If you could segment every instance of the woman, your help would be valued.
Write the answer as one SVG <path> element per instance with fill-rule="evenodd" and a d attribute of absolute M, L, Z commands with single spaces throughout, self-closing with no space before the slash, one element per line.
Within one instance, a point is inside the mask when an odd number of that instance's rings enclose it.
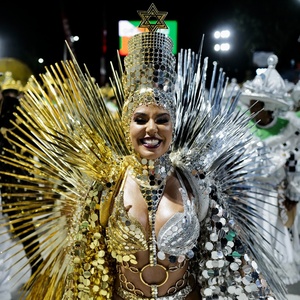
<path fill-rule="evenodd" d="M 141 27 L 147 27 L 149 31 L 133 36 L 129 43 L 129 55 L 124 59 L 125 71 L 120 70 L 120 75 L 114 70 L 112 84 L 119 107 L 122 107 L 120 119 L 116 119 L 109 111 L 98 87 L 89 75 L 83 74 L 75 60 L 52 68 L 53 80 L 49 81 L 42 75 L 44 86 L 54 83 L 55 93 L 46 94 L 38 84 L 27 93 L 18 117 L 31 131 L 32 143 L 26 147 L 37 155 L 38 160 L 21 162 L 22 167 L 34 174 L 40 188 L 36 190 L 28 183 L 28 195 L 36 195 L 36 201 L 27 203 L 38 218 L 37 229 L 40 234 L 40 246 L 44 259 L 42 264 L 25 287 L 27 299 L 159 299 L 163 300 L 190 299 L 273 299 L 273 291 L 278 299 L 285 299 L 285 289 L 276 274 L 277 263 L 268 253 L 268 249 L 260 247 L 260 235 L 252 220 L 255 208 L 247 198 L 245 191 L 258 185 L 251 180 L 253 171 L 251 154 L 245 152 L 245 147 L 251 141 L 247 126 L 249 118 L 236 112 L 231 102 L 221 111 L 221 103 L 225 82 L 223 73 L 215 80 L 217 73 L 215 64 L 209 93 L 206 97 L 206 79 L 207 59 L 201 64 L 201 56 L 189 50 L 180 53 L 176 72 L 176 60 L 172 52 L 172 41 L 157 29 L 166 27 L 163 21 L 167 13 L 158 11 L 152 3 L 147 11 L 138 11 L 142 18 Z M 49 214 L 50 199 L 57 199 Z M 2 157 L 7 164 L 16 163 Z M 52 97 L 59 99 L 54 106 Z M 157 19 L 156 24 L 149 20 Z"/>
<path fill-rule="evenodd" d="M 180 192 L 184 187 L 182 181 L 180 184 L 180 175 L 173 170 L 171 164 L 163 163 L 161 159 L 169 160 L 168 153 L 172 140 L 172 123 L 169 111 L 155 104 L 137 106 L 131 119 L 129 131 L 131 142 L 137 161 L 144 161 L 144 169 L 149 174 L 143 178 L 139 178 L 132 167 L 127 168 L 119 194 L 116 198 L 112 214 L 109 219 L 108 230 L 109 239 L 108 244 L 109 248 L 121 255 L 130 253 L 135 254 L 137 264 L 124 260 L 119 263 L 117 269 L 119 274 L 115 286 L 116 295 L 115 299 L 130 299 L 132 293 L 149 297 L 169 295 L 170 291 L 173 299 L 175 290 L 180 290 L 179 294 L 186 299 L 199 299 L 199 290 L 190 295 L 192 289 L 190 285 L 195 286 L 195 279 L 189 276 L 187 269 L 188 265 L 186 261 L 186 249 L 182 249 L 182 253 L 178 252 L 177 257 L 171 255 L 167 258 L 163 251 L 164 245 L 168 239 L 174 239 L 175 234 L 185 234 L 182 220 L 186 217 L 191 217 L 191 228 L 195 229 L 199 228 L 199 224 L 195 209 L 188 212 L 183 209 L 188 205 L 192 205 L 186 191 Z M 125 229 L 120 228 L 121 232 L 128 232 L 127 234 L 139 235 L 138 243 L 133 247 L 134 251 L 128 251 L 128 239 L 122 239 L 119 232 L 114 229 L 120 227 L 116 224 L 123 225 Z M 190 244 L 191 252 L 197 241 L 198 233 L 196 229 L 192 236 L 187 236 L 187 240 Z M 151 172 L 151 168 L 166 166 L 165 172 Z M 120 238 L 124 241 L 123 245 L 118 245 Z M 181 244 L 177 243 L 176 252 L 180 249 Z M 142 247 L 140 251 L 136 253 L 139 243 Z M 156 248 L 156 244 L 160 245 L 158 253 Z M 173 230 L 171 238 L 169 232 Z M 119 218 L 125 218 L 122 222 Z M 176 246 L 174 242 L 174 251 Z M 178 232 L 174 231 L 175 227 Z"/>

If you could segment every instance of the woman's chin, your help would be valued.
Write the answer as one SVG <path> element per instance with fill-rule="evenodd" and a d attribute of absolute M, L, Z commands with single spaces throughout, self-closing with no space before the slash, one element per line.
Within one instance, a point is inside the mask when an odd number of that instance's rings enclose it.
<path fill-rule="evenodd" d="M 158 158 L 163 155 L 163 153 L 157 149 L 153 149 L 153 147 L 150 151 L 150 149 L 144 150 L 139 153 L 141 157 L 149 160 L 154 160 Z"/>

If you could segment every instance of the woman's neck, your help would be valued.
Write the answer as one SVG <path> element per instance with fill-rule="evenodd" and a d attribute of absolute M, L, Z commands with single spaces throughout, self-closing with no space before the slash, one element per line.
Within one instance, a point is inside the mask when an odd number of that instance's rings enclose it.
<path fill-rule="evenodd" d="M 166 183 L 167 177 L 173 173 L 173 169 L 171 161 L 169 157 L 169 153 L 165 153 L 164 155 L 154 160 L 150 160 L 143 158 L 136 154 L 133 154 L 127 158 L 128 165 L 130 174 L 140 186 L 147 187 L 151 189 L 155 189 Z"/>

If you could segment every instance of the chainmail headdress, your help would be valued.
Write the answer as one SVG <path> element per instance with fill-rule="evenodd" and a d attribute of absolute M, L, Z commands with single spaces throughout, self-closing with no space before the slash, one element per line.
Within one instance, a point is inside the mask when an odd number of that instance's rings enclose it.
<path fill-rule="evenodd" d="M 147 11 L 137 11 L 142 19 L 139 27 L 147 27 L 149 31 L 134 35 L 129 41 L 128 47 L 129 53 L 124 60 L 125 71 L 122 78 L 125 102 L 123 107 L 122 118 L 126 138 L 129 138 L 129 124 L 134 111 L 139 105 L 154 104 L 161 106 L 170 112 L 173 125 L 175 121 L 175 107 L 174 103 L 175 91 L 175 84 L 177 75 L 175 70 L 176 66 L 176 59 L 172 52 L 173 44 L 172 40 L 166 35 L 155 30 L 167 28 L 164 19 L 168 12 L 159 12 L 153 3 Z M 150 17 L 157 17 L 157 24 L 150 24 Z"/>

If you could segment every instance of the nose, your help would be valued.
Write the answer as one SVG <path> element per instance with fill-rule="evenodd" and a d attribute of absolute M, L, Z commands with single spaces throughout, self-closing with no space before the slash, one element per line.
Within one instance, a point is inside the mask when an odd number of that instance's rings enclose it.
<path fill-rule="evenodd" d="M 155 134 L 155 132 L 156 134 L 158 130 L 157 125 L 154 120 L 150 119 L 147 123 L 146 131 L 150 136 Z"/>

